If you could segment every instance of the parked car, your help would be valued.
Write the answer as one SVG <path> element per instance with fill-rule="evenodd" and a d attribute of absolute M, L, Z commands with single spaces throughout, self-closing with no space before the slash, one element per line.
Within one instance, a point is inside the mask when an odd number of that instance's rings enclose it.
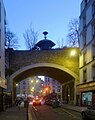
<path fill-rule="evenodd" d="M 85 109 L 84 109 L 81 111 L 82 117 L 83 120 L 95 120 L 95 104 L 91 105 L 93 106 L 89 106 Z"/>
<path fill-rule="evenodd" d="M 45 100 L 45 104 L 46 104 L 51 106 L 52 104 L 52 99 L 47 99 Z"/>
<path fill-rule="evenodd" d="M 31 104 L 36 105 L 41 105 L 42 99 L 39 97 L 35 97 L 37 98 L 34 98 L 32 102 L 34 102 Z"/>
<path fill-rule="evenodd" d="M 56 100 L 52 100 L 52 107 L 55 108 L 60 107 L 60 103 L 59 100 L 55 99 Z"/>

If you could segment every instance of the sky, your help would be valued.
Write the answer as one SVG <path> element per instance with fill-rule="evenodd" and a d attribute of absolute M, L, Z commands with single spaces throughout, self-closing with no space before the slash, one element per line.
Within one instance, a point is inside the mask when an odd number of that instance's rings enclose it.
<path fill-rule="evenodd" d="M 23 35 L 24 32 L 25 34 L 25 30 L 30 28 L 30 24 L 32 24 L 32 29 L 33 27 L 34 31 L 38 31 L 39 33 L 38 41 L 43 39 L 44 38 L 42 33 L 45 31 L 48 31 L 47 39 L 53 40 L 52 41 L 57 45 L 59 40 L 64 39 L 66 42 L 66 37 L 68 33 L 68 25 L 71 20 L 75 18 L 78 18 L 80 14 L 80 4 L 82 0 L 3 0 L 6 12 L 6 19 L 8 24 L 8 28 L 14 33 L 15 33 L 18 38 L 18 41 L 20 46 L 19 50 L 24 50 L 26 49 L 25 42 Z"/>

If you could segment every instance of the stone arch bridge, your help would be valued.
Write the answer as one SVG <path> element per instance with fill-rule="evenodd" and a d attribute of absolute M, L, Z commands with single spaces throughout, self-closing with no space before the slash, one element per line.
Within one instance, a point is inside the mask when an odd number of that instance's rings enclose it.
<path fill-rule="evenodd" d="M 57 80 L 61 83 L 63 84 L 63 90 L 64 94 L 63 99 L 67 101 L 67 102 L 70 101 L 71 100 L 72 101 L 76 102 L 76 96 L 74 95 L 76 91 L 75 86 L 76 84 L 79 80 L 79 61 L 78 63 L 79 57 L 79 49 L 77 48 L 64 48 L 62 49 L 42 50 L 32 50 L 26 51 L 22 50 L 16 50 L 10 49 L 6 50 L 6 55 L 7 61 L 9 65 L 9 68 L 7 69 L 9 74 L 9 78 L 8 87 L 9 91 L 12 91 L 13 95 L 13 98 L 15 98 L 15 93 L 16 83 L 17 83 L 26 78 L 32 76 L 39 76 L 39 75 L 43 76 L 47 76 Z M 72 91 L 69 89 L 72 89 L 73 94 L 71 96 L 71 97 L 69 101 L 68 94 L 71 94 L 71 93 L 68 92 Z M 75 50 L 76 54 L 73 56 L 70 54 L 72 50 Z"/>

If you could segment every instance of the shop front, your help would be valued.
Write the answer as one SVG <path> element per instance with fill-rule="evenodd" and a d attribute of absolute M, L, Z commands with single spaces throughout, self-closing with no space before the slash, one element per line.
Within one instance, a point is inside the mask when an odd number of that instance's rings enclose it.
<path fill-rule="evenodd" d="M 3 111 L 4 107 L 4 91 L 5 91 L 7 87 L 6 86 L 6 80 L 0 77 L 0 111 Z"/>
<path fill-rule="evenodd" d="M 94 102 L 95 104 L 95 81 L 87 83 L 84 84 L 81 84 L 77 86 L 77 91 L 79 91 L 80 97 L 80 104 L 81 106 L 85 106 L 92 105 Z"/>

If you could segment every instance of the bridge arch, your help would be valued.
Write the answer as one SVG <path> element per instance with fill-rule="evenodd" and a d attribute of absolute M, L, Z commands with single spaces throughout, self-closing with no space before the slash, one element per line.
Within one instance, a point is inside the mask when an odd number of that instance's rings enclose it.
<path fill-rule="evenodd" d="M 45 76 L 49 76 L 53 78 L 57 78 L 55 79 L 57 80 L 61 83 L 63 83 L 67 81 L 64 79 L 66 79 L 66 75 L 68 75 L 67 79 L 70 80 L 70 78 L 79 79 L 79 76 L 69 69 L 59 65 L 52 63 L 37 63 L 35 64 L 29 65 L 22 68 L 17 71 L 10 76 L 10 79 L 16 81 L 14 82 L 18 82 L 22 80 L 27 77 L 32 76 L 41 75 Z M 65 75 L 65 78 L 63 76 L 63 78 L 60 78 L 60 74 L 61 76 L 62 77 L 62 74 Z M 55 76 L 54 74 L 55 72 L 54 71 L 59 71 Z M 50 71 L 49 73 L 49 70 L 54 70 L 52 71 L 53 73 L 53 75 Z M 46 71 L 43 71 L 44 70 Z M 57 76 L 59 77 L 56 77 Z"/>
<path fill-rule="evenodd" d="M 20 69 L 10 76 L 10 79 L 12 88 L 11 88 L 13 95 L 13 99 L 15 99 L 16 95 L 16 83 L 17 83 L 24 79 L 28 77 L 42 75 L 40 76 L 44 75 L 42 76 L 48 76 L 52 78 L 57 80 L 58 81 L 62 84 L 63 84 L 72 80 L 77 80 L 79 79 L 78 75 L 73 72 L 69 69 L 59 65 L 52 63 L 38 63 L 30 65 L 24 67 Z"/>
<path fill-rule="evenodd" d="M 10 87 L 8 87 L 9 93 L 12 89 L 14 94 L 15 93 L 16 83 L 17 83 L 26 78 L 32 76 L 38 76 L 42 75 L 43 76 L 47 76 L 57 80 L 61 83 L 63 84 L 64 92 L 65 94 L 66 89 L 64 88 L 68 87 L 71 88 L 67 91 L 71 91 L 72 87 L 74 92 L 75 88 L 76 90 L 75 82 L 79 82 L 79 49 L 77 48 L 65 48 L 61 49 L 45 50 L 27 50 L 23 51 L 15 50 L 10 50 L 6 51 L 6 56 L 8 60 L 9 58 L 9 68 L 7 69 L 8 73 L 6 76 L 10 76 L 9 77 L 8 83 Z M 75 51 L 76 54 L 72 56 L 71 53 L 71 51 Z M 76 94 L 75 92 L 74 94 Z"/>

